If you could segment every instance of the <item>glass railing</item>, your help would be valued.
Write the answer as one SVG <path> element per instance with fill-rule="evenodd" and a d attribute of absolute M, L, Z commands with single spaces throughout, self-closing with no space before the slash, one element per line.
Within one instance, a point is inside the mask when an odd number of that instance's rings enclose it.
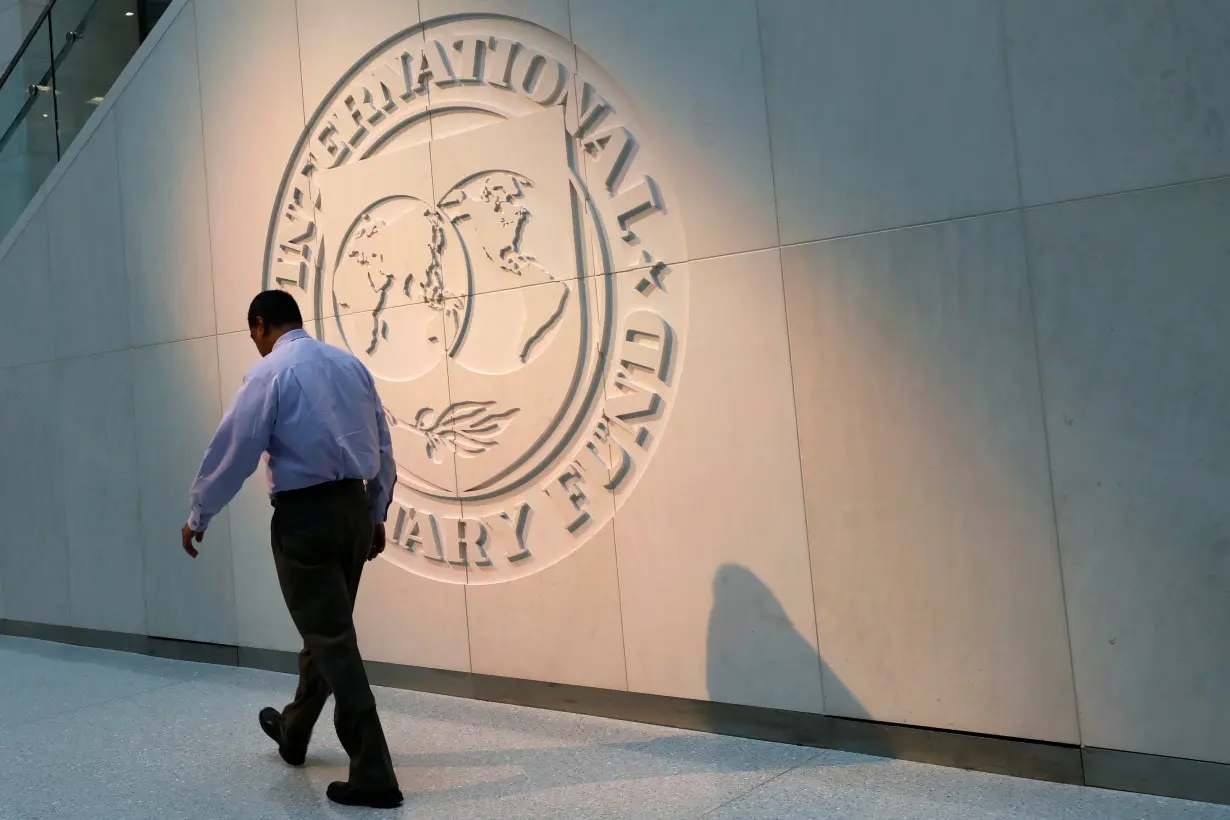
<path fill-rule="evenodd" d="M 4 238 L 89 119 L 171 0 L 50 0 L 34 20 L 0 78 L 0 241 Z M 6 55 L 0 54 L 0 65 L 4 65 Z"/>

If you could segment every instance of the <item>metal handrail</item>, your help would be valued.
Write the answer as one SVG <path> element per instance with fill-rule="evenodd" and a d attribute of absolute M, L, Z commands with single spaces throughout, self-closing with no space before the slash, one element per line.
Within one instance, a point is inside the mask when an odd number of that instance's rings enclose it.
<path fill-rule="evenodd" d="M 0 88 L 3 87 L 20 62 L 29 46 L 33 41 L 40 27 L 50 17 L 51 9 L 58 0 L 50 0 L 47 4 L 17 50 L 4 72 L 0 77 Z M 47 29 L 50 33 L 50 24 Z"/>
<path fill-rule="evenodd" d="M 56 119 L 55 133 L 57 146 L 57 158 L 62 156 L 64 147 L 60 143 L 56 71 L 67 59 L 76 43 L 80 40 L 97 10 L 101 0 L 95 0 L 90 5 L 79 22 L 66 32 L 66 43 L 57 54 L 55 46 L 52 11 L 58 0 L 51 0 L 41 13 L 0 80 L 0 88 L 2 88 L 29 48 L 43 24 L 47 24 L 49 53 L 52 57 L 49 68 L 42 76 L 39 81 L 28 88 L 28 98 L 0 138 L 0 152 L 19 128 L 37 99 L 37 95 L 45 89 L 52 90 L 52 101 Z"/>
<path fill-rule="evenodd" d="M 79 131 L 75 127 L 71 133 L 64 133 L 65 123 L 62 118 L 58 71 L 69 58 L 94 18 L 104 10 L 107 0 L 91 0 L 75 25 L 64 31 L 64 44 L 57 43 L 56 11 L 65 7 L 57 5 L 58 0 L 49 0 L 37 16 L 36 21 L 24 37 L 20 46 L 0 76 L 0 92 L 18 80 L 29 81 L 18 69 L 26 58 L 32 54 L 36 55 L 42 27 L 46 25 L 46 41 L 48 66 L 41 76 L 25 88 L 24 101 L 19 95 L 13 102 L 18 102 L 12 122 L 0 124 L 0 153 L 4 152 L 23 127 L 30 125 L 32 113 L 42 94 L 51 92 L 51 111 L 42 116 L 52 116 L 51 129 L 54 139 L 56 161 L 60 161 Z M 0 239 L 12 228 L 9 221 L 14 215 L 6 211 L 0 218 Z M 138 10 L 144 12 L 145 4 L 139 0 Z M 45 180 L 45 174 L 42 179 L 29 181 L 37 185 Z M 70 10 L 61 14 L 66 17 L 74 12 Z"/>
<path fill-rule="evenodd" d="M 54 70 L 56 66 L 54 37 L 51 21 L 51 12 L 56 0 L 52 0 L 41 12 L 37 22 L 25 38 L 21 47 L 11 62 L 4 77 L 0 78 L 0 90 L 2 88 L 26 53 L 43 24 L 47 24 L 49 67 L 39 81 L 28 87 L 27 99 L 0 138 L 0 152 L 2 152 L 9 141 L 21 126 L 44 88 L 49 88 L 52 92 L 53 109 L 57 112 L 56 120 L 58 125 L 58 103 L 56 99 Z M 58 127 L 55 130 L 57 160 L 61 155 Z"/>

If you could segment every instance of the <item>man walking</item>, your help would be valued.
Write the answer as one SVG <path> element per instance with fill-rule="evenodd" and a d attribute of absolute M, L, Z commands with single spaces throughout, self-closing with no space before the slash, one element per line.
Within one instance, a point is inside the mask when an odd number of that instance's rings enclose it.
<path fill-rule="evenodd" d="M 214 436 L 190 494 L 191 514 L 182 531 L 182 548 L 194 558 L 211 519 L 235 496 L 266 452 L 274 513 L 271 530 L 273 554 L 282 593 L 305 646 L 299 657 L 300 679 L 293 702 L 281 712 L 267 707 L 258 716 L 261 727 L 278 745 L 283 760 L 302 766 L 313 727 L 331 693 L 335 699 L 335 729 L 351 760 L 348 781 L 331 783 L 326 795 L 342 805 L 395 808 L 403 801 L 361 657 L 352 616 L 363 565 L 384 551 L 386 519 L 395 480 L 391 441 L 383 410 L 369 371 L 351 354 L 316 341 L 304 331 L 297 302 L 284 291 L 266 291 L 255 297 L 248 312 L 249 333 L 263 359 L 249 373 Z"/>

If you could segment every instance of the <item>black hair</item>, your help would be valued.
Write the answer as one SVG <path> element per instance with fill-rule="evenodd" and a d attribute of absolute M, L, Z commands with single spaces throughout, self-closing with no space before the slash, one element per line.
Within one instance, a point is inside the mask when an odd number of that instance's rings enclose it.
<path fill-rule="evenodd" d="M 248 313 L 248 328 L 256 328 L 258 319 L 263 319 L 265 326 L 269 328 L 290 327 L 302 327 L 303 323 L 302 314 L 294 297 L 282 290 L 269 290 L 258 294 L 251 303 Z"/>

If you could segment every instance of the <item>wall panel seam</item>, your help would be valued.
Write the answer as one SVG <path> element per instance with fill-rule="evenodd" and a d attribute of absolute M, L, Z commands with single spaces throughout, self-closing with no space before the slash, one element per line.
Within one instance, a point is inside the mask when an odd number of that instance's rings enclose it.
<path fill-rule="evenodd" d="M 624 613 L 624 598 L 620 565 L 620 555 L 618 531 L 619 501 L 615 490 L 609 491 L 612 505 L 611 528 L 617 603 L 620 628 L 620 647 L 622 658 L 622 672 L 625 691 L 630 691 L 630 679 L 628 657 L 628 626 Z M 580 70 L 580 49 L 576 42 L 573 24 L 573 0 L 568 0 L 566 5 L 568 20 L 568 40 L 572 51 L 574 72 L 571 85 L 573 98 L 571 102 L 576 111 L 579 124 L 584 92 Z M 578 156 L 578 164 L 577 173 L 585 177 L 584 182 L 588 186 L 588 165 Z M 592 284 L 589 279 L 616 275 L 595 271 L 592 277 L 586 277 L 583 286 L 588 287 Z M 588 247 L 591 238 L 586 230 L 583 235 Z M 606 385 L 604 380 L 602 387 L 604 402 L 606 398 Z M 579 249 L 583 254 L 587 249 Z"/>
<path fill-rule="evenodd" d="M 772 125 L 769 101 L 769 88 L 765 58 L 766 52 L 761 9 L 763 0 L 755 0 L 755 12 L 757 32 L 757 42 L 761 72 L 761 81 L 764 104 L 766 135 L 769 158 L 771 188 L 773 196 L 773 213 L 777 240 L 776 246 L 779 250 L 782 245 L 780 214 L 780 206 L 776 183 L 776 167 L 772 135 Z"/>
<path fill-rule="evenodd" d="M 214 332 L 200 338 L 213 340 L 213 349 L 218 378 L 216 394 L 218 401 L 215 407 L 219 416 L 227 403 L 222 398 L 222 364 L 217 330 L 219 326 L 214 271 L 212 220 L 212 210 L 210 206 L 207 149 L 204 102 L 201 84 L 201 54 L 200 31 L 196 0 L 188 0 L 192 3 L 193 23 L 193 42 L 196 66 L 197 106 L 200 119 L 202 181 L 205 209 L 206 248 L 209 254 L 208 265 L 210 284 L 211 311 L 214 316 Z M 237 641 L 239 625 L 238 616 L 237 591 L 234 576 L 235 565 L 234 556 L 234 534 L 228 506 L 218 517 L 226 516 L 227 542 L 225 546 L 228 553 L 231 618 L 230 622 Z"/>
<path fill-rule="evenodd" d="M 762 87 L 765 110 L 766 137 L 768 144 L 771 189 L 773 193 L 774 215 L 777 244 L 775 250 L 779 267 L 779 275 L 782 291 L 782 315 L 786 336 L 787 363 L 790 379 L 792 416 L 794 420 L 799 476 L 799 483 L 808 570 L 808 582 L 813 614 L 813 633 L 817 654 L 817 671 L 821 710 L 827 714 L 827 701 L 824 690 L 824 653 L 819 640 L 820 635 L 811 539 L 807 500 L 807 491 L 803 468 L 803 454 L 798 416 L 798 407 L 789 316 L 787 289 L 781 234 L 780 209 L 776 183 L 776 163 L 773 145 L 768 83 L 762 15 L 762 0 L 756 0 L 754 9 L 756 21 Z"/>
<path fill-rule="evenodd" d="M 1003 0 L 998 0 L 997 5 L 1002 64 L 1008 100 L 1012 139 L 1013 159 L 1018 199 L 1017 224 L 1022 245 L 1023 272 L 1037 385 L 1038 404 L 1041 417 L 1055 559 L 1058 571 L 1070 672 L 1072 685 L 1072 697 L 1077 743 L 1083 742 L 1083 731 L 1076 678 L 1076 668 L 1060 537 L 1054 472 L 1038 324 L 1033 287 L 1029 235 L 1023 193 L 1015 96 L 1008 50 L 1007 24 Z"/>
<path fill-rule="evenodd" d="M 301 134 L 302 139 L 302 131 L 306 130 L 308 120 L 306 100 L 306 84 L 304 76 L 302 49 L 301 22 L 299 11 L 299 0 L 293 0 L 295 15 L 296 55 L 299 68 L 299 76 L 301 108 L 304 124 Z"/>
<path fill-rule="evenodd" d="M 140 428 L 138 421 L 135 376 L 135 357 L 131 342 L 131 332 L 129 316 L 127 247 L 124 237 L 125 214 L 123 188 L 119 178 L 121 167 L 119 116 L 118 112 L 113 122 L 115 133 L 115 158 L 117 173 L 117 204 L 120 227 L 119 245 L 124 272 L 123 282 L 124 290 L 123 309 L 125 313 L 124 326 L 128 332 L 128 347 L 123 351 L 129 380 L 129 396 L 132 410 L 134 458 L 138 480 L 135 489 L 138 536 L 141 542 L 139 551 L 143 617 L 144 627 L 148 632 L 150 623 L 149 600 L 147 585 L 146 549 L 144 542 L 144 529 L 145 505 L 141 489 Z M 64 357 L 69 359 L 78 357 Z"/>
<path fill-rule="evenodd" d="M 210 203 L 207 149 L 208 142 L 205 127 L 205 114 L 201 78 L 201 65 L 200 56 L 201 50 L 199 21 L 196 12 L 196 0 L 191 0 L 193 8 L 193 43 L 195 54 L 197 95 L 196 99 L 200 120 L 202 182 L 205 209 L 205 220 L 206 247 L 209 257 L 211 311 L 214 317 L 214 327 L 211 335 L 216 339 L 219 325 L 217 310 L 216 290 L 214 286 L 214 264 L 212 222 Z M 215 356 L 218 361 L 219 373 L 221 372 L 221 361 L 215 344 Z"/>

